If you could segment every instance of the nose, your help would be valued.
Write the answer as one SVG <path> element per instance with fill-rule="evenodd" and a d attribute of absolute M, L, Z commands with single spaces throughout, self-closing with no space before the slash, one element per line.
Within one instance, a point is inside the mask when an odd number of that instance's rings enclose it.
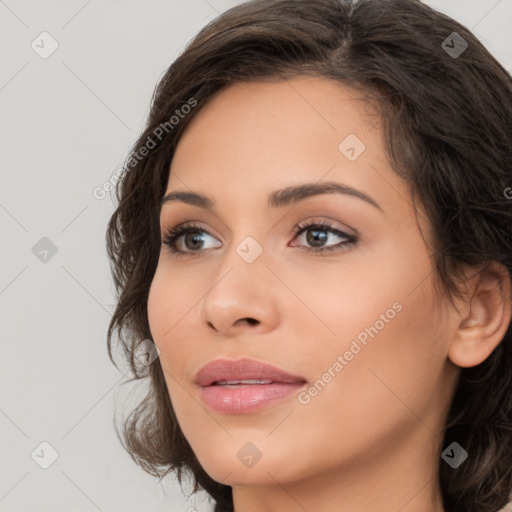
<path fill-rule="evenodd" d="M 245 331 L 253 334 L 266 332 L 275 329 L 278 320 L 277 299 L 272 292 L 275 288 L 277 283 L 271 283 L 275 278 L 267 266 L 264 251 L 253 261 L 242 256 L 232 247 L 226 251 L 213 277 L 212 282 L 204 298 L 201 309 L 201 321 L 212 330 L 227 337 L 232 337 L 240 335 Z"/>

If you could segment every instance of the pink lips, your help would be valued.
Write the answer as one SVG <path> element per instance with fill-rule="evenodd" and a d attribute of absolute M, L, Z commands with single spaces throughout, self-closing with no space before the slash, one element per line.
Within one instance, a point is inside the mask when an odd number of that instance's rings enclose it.
<path fill-rule="evenodd" d="M 217 359 L 202 367 L 196 376 L 195 383 L 201 386 L 201 397 L 207 405 L 218 412 L 233 414 L 239 414 L 257 411 L 271 403 L 289 396 L 303 387 L 306 381 L 303 377 L 293 375 L 273 366 L 249 359 L 244 358 L 236 360 Z M 221 381 L 245 381 L 243 380 L 260 381 L 262 383 L 226 383 Z"/>

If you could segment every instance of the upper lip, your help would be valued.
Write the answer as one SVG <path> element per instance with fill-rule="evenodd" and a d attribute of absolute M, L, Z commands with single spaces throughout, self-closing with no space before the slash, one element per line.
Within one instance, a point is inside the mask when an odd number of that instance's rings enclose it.
<path fill-rule="evenodd" d="M 232 380 L 265 379 L 270 379 L 275 382 L 290 383 L 307 382 L 303 377 L 293 375 L 277 367 L 251 359 L 243 358 L 235 360 L 223 359 L 218 359 L 211 361 L 203 366 L 196 375 L 195 383 L 201 386 L 208 386 L 217 381 Z"/>

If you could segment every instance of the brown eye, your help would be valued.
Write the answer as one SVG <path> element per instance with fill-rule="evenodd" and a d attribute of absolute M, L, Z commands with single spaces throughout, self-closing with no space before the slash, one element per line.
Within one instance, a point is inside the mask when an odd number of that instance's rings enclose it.
<path fill-rule="evenodd" d="M 296 226 L 295 230 L 296 236 L 294 240 L 306 233 L 305 243 L 311 247 L 304 247 L 308 251 L 318 253 L 332 251 L 343 250 L 353 245 L 357 242 L 357 238 L 333 227 L 329 222 L 326 221 L 322 222 L 317 222 L 307 223 Z M 329 240 L 329 238 L 342 238 L 345 240 L 334 245 L 326 246 L 325 245 Z M 298 244 L 294 242 L 292 246 L 297 246 Z"/>
<path fill-rule="evenodd" d="M 207 237 L 214 237 L 209 232 L 198 225 L 184 225 L 182 224 L 166 233 L 161 242 L 168 247 L 171 252 L 177 255 L 184 255 L 188 254 L 195 255 L 194 253 L 201 253 L 205 247 L 205 243 L 207 242 Z M 219 244 L 213 247 L 220 247 L 220 241 Z"/>

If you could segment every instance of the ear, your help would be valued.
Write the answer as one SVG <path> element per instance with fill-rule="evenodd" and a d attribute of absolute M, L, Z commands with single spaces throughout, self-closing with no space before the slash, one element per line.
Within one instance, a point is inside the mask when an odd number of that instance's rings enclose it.
<path fill-rule="evenodd" d="M 502 340 L 506 333 L 512 317 L 511 282 L 506 267 L 499 263 L 494 261 L 483 270 L 475 274 L 466 281 L 467 287 L 466 301 L 460 310 L 463 316 L 458 320 L 459 324 L 453 336 L 449 347 L 448 356 L 453 363 L 460 367 L 473 367 L 485 361 Z"/>

